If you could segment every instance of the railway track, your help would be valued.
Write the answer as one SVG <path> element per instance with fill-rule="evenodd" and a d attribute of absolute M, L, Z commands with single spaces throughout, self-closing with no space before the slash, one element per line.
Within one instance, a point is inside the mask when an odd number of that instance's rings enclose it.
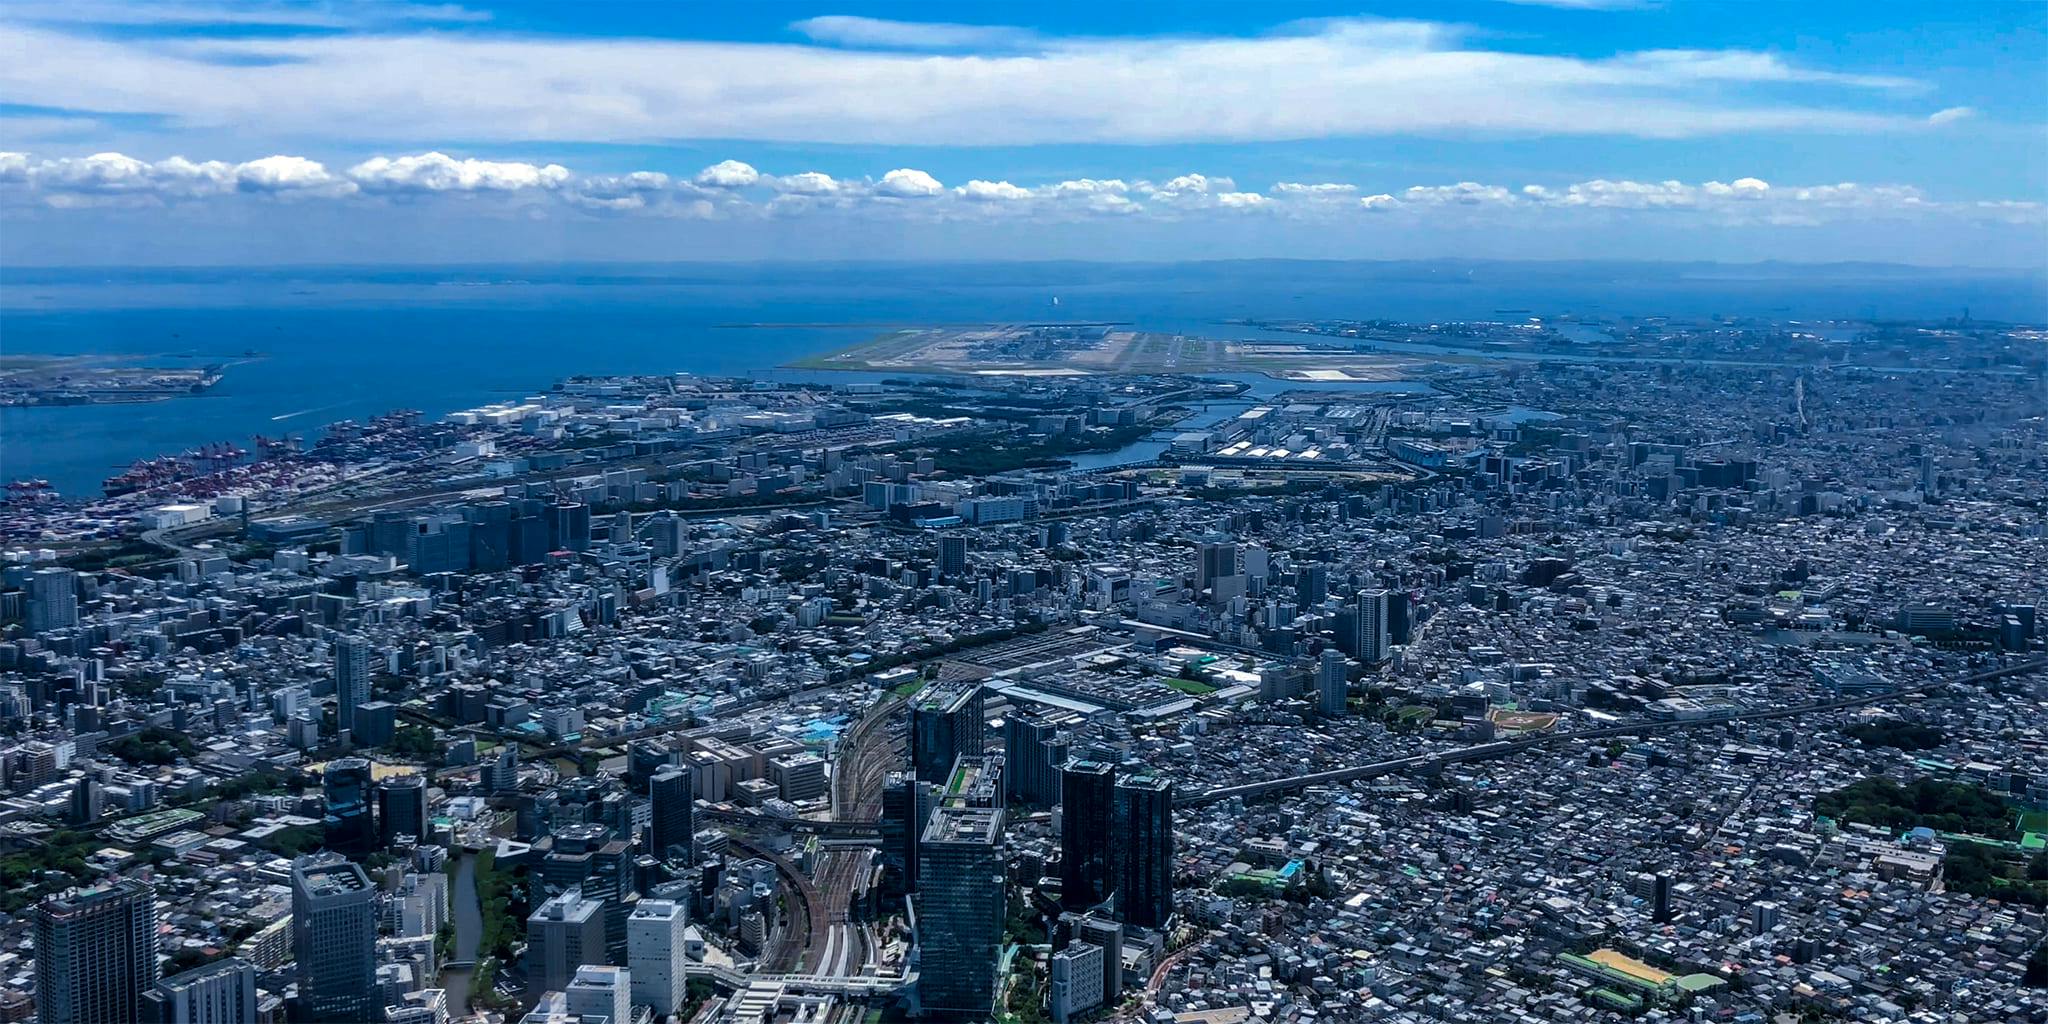
<path fill-rule="evenodd" d="M 1917 697 L 1934 688 L 1950 684 L 1965 685 L 2036 671 L 2048 666 L 2048 659 L 2036 659 L 2022 663 L 1860 696 L 1814 702 L 1782 708 L 1761 709 L 1699 719 L 1641 722 L 1556 733 L 1516 740 L 1494 742 L 1436 754 L 1419 755 L 1211 789 L 1176 798 L 1176 806 L 1197 806 L 1236 797 L 1252 799 L 1323 784 L 1362 780 L 1383 775 L 1503 757 L 1525 749 L 1548 744 L 1714 726 L 1732 722 L 1783 719 Z"/>
<path fill-rule="evenodd" d="M 803 901 L 805 912 L 801 917 L 794 914 L 784 915 L 786 920 L 768 949 L 764 949 L 761 961 L 764 971 L 772 973 L 792 973 L 812 943 L 828 930 L 824 904 L 816 887 L 796 865 L 740 836 L 735 835 L 731 837 L 732 845 L 753 856 L 773 863 L 789 888 Z M 800 920 L 803 925 L 800 933 L 794 927 Z"/>
<path fill-rule="evenodd" d="M 865 886 L 872 864 L 872 851 L 864 848 L 843 848 L 824 851 L 818 865 L 816 886 L 822 897 L 824 930 L 812 934 L 802 957 L 810 972 L 839 978 L 871 972 L 875 952 L 870 933 L 852 914 L 853 893 Z M 832 781 L 833 821 L 850 824 L 866 824 L 879 820 L 884 777 L 892 765 L 902 763 L 906 744 L 893 725 L 909 698 L 892 693 L 881 698 L 842 738 Z"/>

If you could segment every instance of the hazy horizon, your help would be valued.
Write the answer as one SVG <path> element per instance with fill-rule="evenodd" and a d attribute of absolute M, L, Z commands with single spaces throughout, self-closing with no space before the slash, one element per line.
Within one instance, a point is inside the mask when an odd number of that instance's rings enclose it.
<path fill-rule="evenodd" d="M 244 271 L 253 273 L 318 271 L 413 272 L 511 269 L 646 268 L 720 269 L 758 267 L 813 270 L 837 268 L 880 269 L 891 267 L 1029 267 L 1094 266 L 1133 269 L 1255 264 L 1388 267 L 1409 266 L 1603 267 L 1654 270 L 1693 268 L 1780 269 L 1790 272 L 1849 270 L 1917 272 L 1932 271 L 2048 279 L 2048 266 L 1913 262 L 1863 259 L 1800 260 L 1779 258 L 1739 259 L 1708 259 L 1596 257 L 1375 257 L 1223 256 L 1177 259 L 1146 258 L 1094 259 L 1075 257 L 1006 258 L 981 256 L 852 259 L 841 257 L 768 256 L 721 259 L 552 258 L 418 261 L 414 262 L 314 261 L 279 263 L 21 263 L 0 265 L 0 285 L 8 284 L 7 275 L 65 272 L 131 271 L 141 273 Z"/>

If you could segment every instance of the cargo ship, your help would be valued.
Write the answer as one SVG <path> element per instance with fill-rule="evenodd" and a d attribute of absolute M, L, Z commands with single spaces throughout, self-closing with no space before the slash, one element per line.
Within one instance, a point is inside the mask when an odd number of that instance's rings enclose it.
<path fill-rule="evenodd" d="M 239 464 L 250 453 L 229 442 L 217 442 L 189 450 L 178 456 L 164 456 L 136 461 L 122 471 L 103 480 L 102 489 L 107 497 L 116 497 L 187 480 L 209 473 L 216 473 Z"/>
<path fill-rule="evenodd" d="M 18 479 L 5 484 L 5 499 L 11 503 L 48 502 L 60 501 L 61 497 L 48 480 L 40 478 Z"/>
<path fill-rule="evenodd" d="M 116 497 L 189 478 L 197 473 L 193 467 L 179 458 L 168 456 L 136 461 L 122 471 L 102 481 L 102 490 L 109 497 Z"/>

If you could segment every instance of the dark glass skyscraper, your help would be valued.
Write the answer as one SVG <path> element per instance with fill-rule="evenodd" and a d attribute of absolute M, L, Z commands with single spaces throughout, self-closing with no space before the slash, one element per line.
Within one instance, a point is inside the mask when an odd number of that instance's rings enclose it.
<path fill-rule="evenodd" d="M 918 887 L 918 844 L 934 803 L 935 788 L 905 772 L 890 772 L 885 779 L 881 822 L 882 857 L 885 864 L 896 871 L 901 879 L 903 892 L 915 892 Z"/>
<path fill-rule="evenodd" d="M 530 565 L 542 562 L 550 549 L 550 532 L 548 519 L 541 514 L 544 507 L 538 499 L 524 499 L 515 504 L 515 514 L 509 526 L 508 550 L 511 563 L 517 565 Z"/>
<path fill-rule="evenodd" d="M 424 774 L 415 773 L 387 778 L 377 784 L 375 796 L 378 840 L 381 846 L 393 846 L 400 835 L 409 835 L 417 842 L 426 842 L 428 826 L 427 781 Z"/>
<path fill-rule="evenodd" d="M 693 821 L 694 773 L 689 766 L 670 764 L 659 767 L 650 778 L 648 791 L 651 803 L 651 823 L 649 833 L 649 851 L 659 857 L 677 857 L 687 862 L 693 859 L 692 848 L 694 829 Z"/>
<path fill-rule="evenodd" d="M 961 757 L 979 757 L 984 751 L 986 740 L 982 693 L 977 683 L 935 685 L 918 697 L 912 707 L 912 763 L 918 780 L 938 785 L 945 782 L 956 760 Z"/>
<path fill-rule="evenodd" d="M 1172 803 L 1174 786 L 1170 780 L 1149 774 L 1132 775 L 1116 783 L 1116 903 L 1119 921 L 1142 928 L 1162 927 L 1173 911 L 1172 865 L 1173 849 Z"/>
<path fill-rule="evenodd" d="M 1409 594 L 1404 591 L 1394 591 L 1389 594 L 1386 617 L 1389 643 L 1393 645 L 1405 645 L 1411 642 L 1413 634 L 1413 610 Z"/>
<path fill-rule="evenodd" d="M 987 777 L 986 771 L 1000 771 L 999 759 L 962 759 L 948 792 L 942 793 L 919 842 L 920 886 L 917 902 L 921 952 L 920 1002 L 927 1011 L 979 1021 L 988 1019 L 996 990 L 996 970 L 1008 906 L 1002 842 L 1004 811 L 1000 806 L 1000 779 Z"/>
<path fill-rule="evenodd" d="M 1054 724 L 1032 714 L 1013 708 L 1004 721 L 1005 783 L 1012 801 L 1047 805 L 1057 803 L 1060 797 L 1060 767 L 1065 761 L 1065 744 Z"/>
<path fill-rule="evenodd" d="M 649 782 L 655 773 L 665 765 L 681 764 L 680 753 L 657 738 L 647 738 L 633 741 L 628 747 L 628 770 L 627 781 L 635 792 L 645 792 Z"/>
<path fill-rule="evenodd" d="M 1216 579 L 1235 575 L 1239 572 L 1240 548 L 1233 542 L 1204 542 L 1198 547 L 1196 586 L 1198 591 L 1211 587 Z"/>
<path fill-rule="evenodd" d="M 1346 605 L 1338 610 L 1333 617 L 1332 629 L 1335 640 L 1335 645 L 1340 652 L 1355 657 L 1360 656 L 1362 643 L 1362 613 L 1356 605 Z"/>
<path fill-rule="evenodd" d="M 1061 767 L 1061 828 L 1060 832 L 1062 905 L 1075 909 L 1094 906 L 1108 898 L 1115 882 L 1113 853 L 1116 789 L 1113 765 L 1098 761 L 1076 759 Z"/>
<path fill-rule="evenodd" d="M 941 577 L 948 580 L 956 580 L 965 576 L 967 572 L 968 539 L 965 533 L 955 533 L 940 534 L 938 545 L 939 549 L 938 570 Z"/>
<path fill-rule="evenodd" d="M 292 938 L 298 978 L 301 1019 L 313 1021 L 373 1021 L 381 1008 L 374 1005 L 376 952 L 375 891 L 361 866 L 330 854 L 299 858 L 292 867 Z"/>
<path fill-rule="evenodd" d="M 550 540 L 553 550 L 584 551 L 589 549 L 591 541 L 591 527 L 590 510 L 587 505 L 575 502 L 560 502 L 547 507 Z"/>
<path fill-rule="evenodd" d="M 508 501 L 484 501 L 463 508 L 463 514 L 470 525 L 469 538 L 469 564 L 474 571 L 483 572 L 499 571 L 512 564 L 512 530 L 513 508 Z"/>
<path fill-rule="evenodd" d="M 378 838 L 371 807 L 371 764 L 363 758 L 346 757 L 329 762 L 323 774 L 323 790 L 326 806 L 324 825 L 324 844 L 328 849 L 351 856 L 361 856 L 375 848 Z"/>
<path fill-rule="evenodd" d="M 1328 595 L 1328 568 L 1326 564 L 1317 563 L 1302 565 L 1296 569 L 1295 578 L 1296 603 L 1303 610 L 1311 609 L 1323 603 Z"/>
<path fill-rule="evenodd" d="M 121 879 L 104 886 L 50 897 L 36 905 L 32 913 L 36 987 L 35 1000 L 40 1019 L 45 1022 L 136 1021 L 142 1011 L 144 993 L 158 982 L 158 918 L 153 887 L 139 880 Z"/>

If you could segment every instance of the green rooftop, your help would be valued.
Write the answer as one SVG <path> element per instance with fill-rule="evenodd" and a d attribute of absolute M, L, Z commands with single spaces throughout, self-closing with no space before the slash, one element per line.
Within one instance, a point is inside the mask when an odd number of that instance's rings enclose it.
<path fill-rule="evenodd" d="M 129 817 L 109 826 L 105 832 L 108 837 L 119 842 L 135 843 L 147 840 L 205 818 L 201 812 L 188 809 L 172 809 Z"/>

